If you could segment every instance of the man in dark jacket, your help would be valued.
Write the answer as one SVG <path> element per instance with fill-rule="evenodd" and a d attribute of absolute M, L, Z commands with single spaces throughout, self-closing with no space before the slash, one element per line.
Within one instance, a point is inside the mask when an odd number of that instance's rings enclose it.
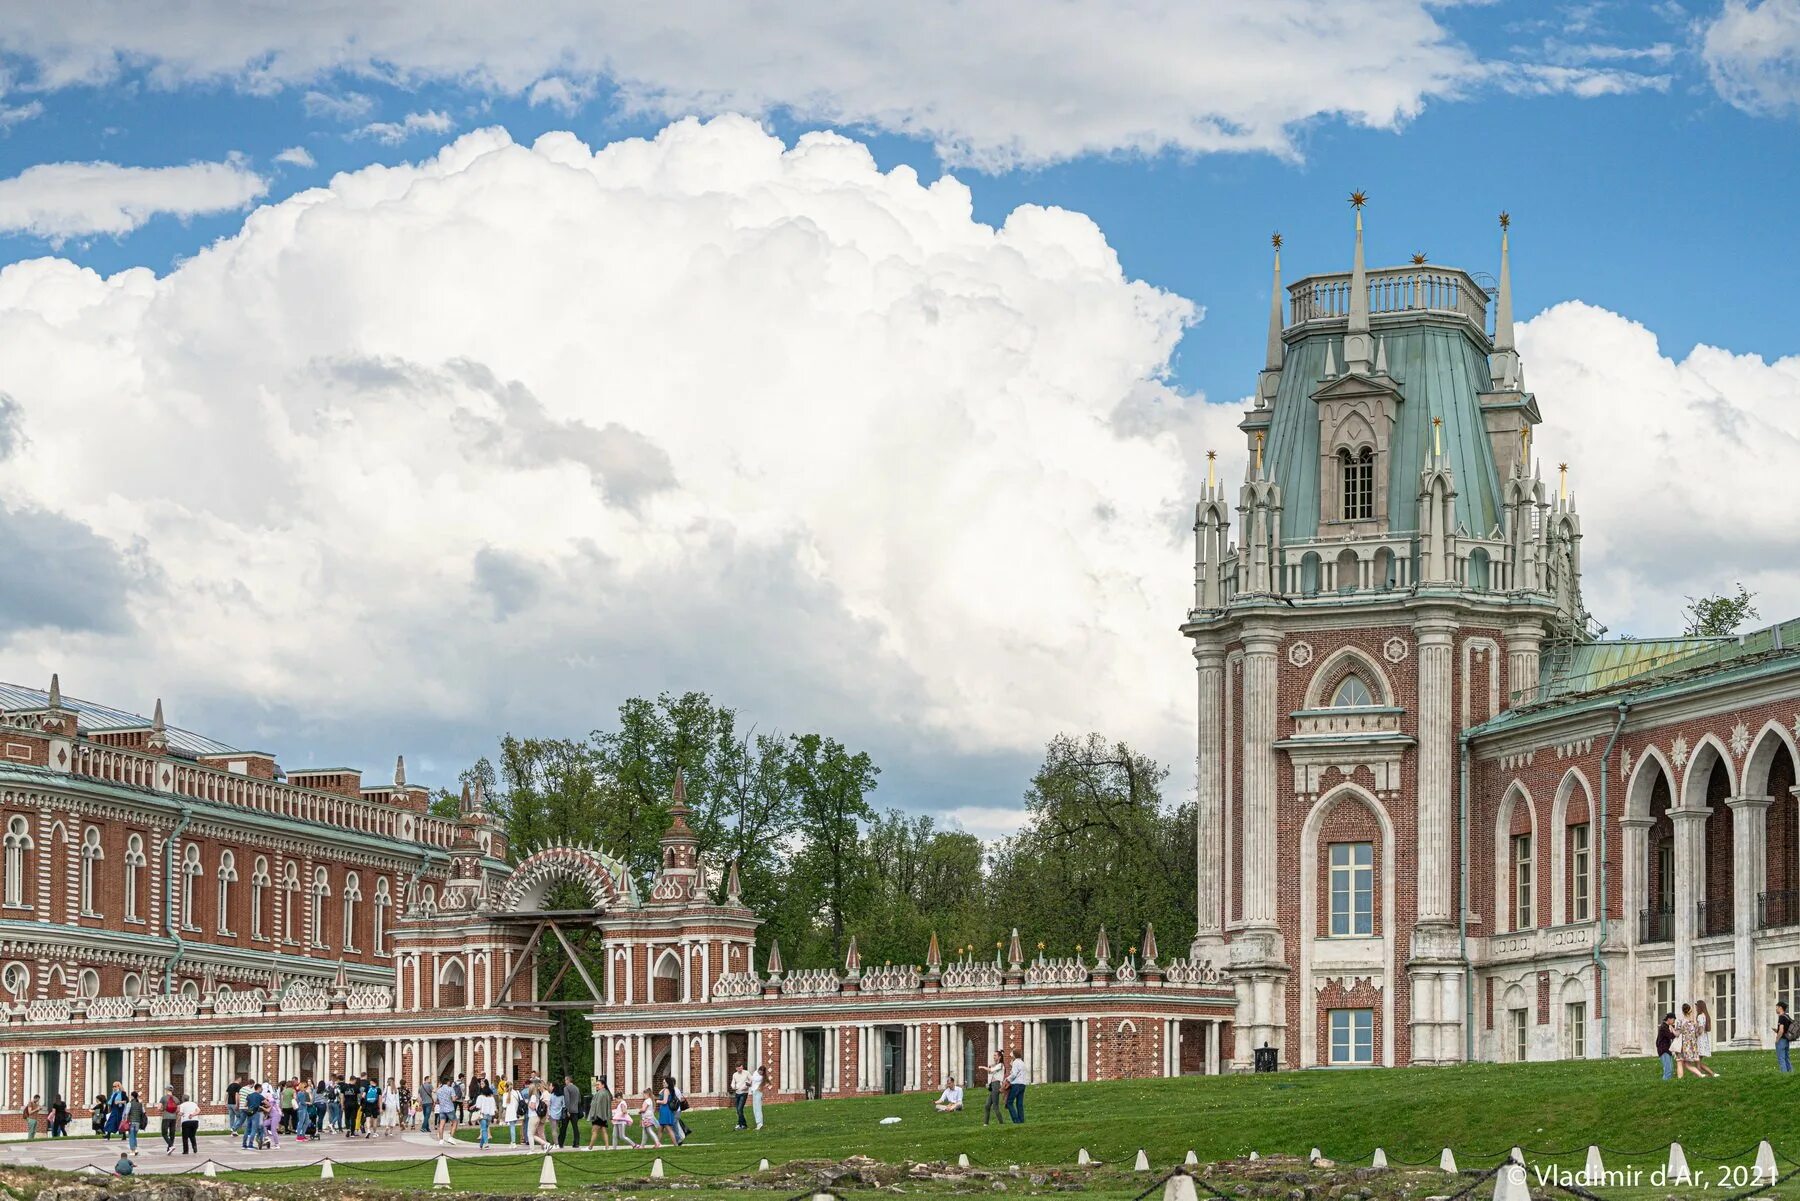
<path fill-rule="evenodd" d="M 572 1075 L 566 1075 L 563 1090 L 563 1117 L 561 1126 L 558 1132 L 558 1146 L 564 1145 L 565 1135 L 570 1136 L 568 1141 L 579 1150 L 580 1144 L 579 1120 L 582 1113 L 581 1098 L 581 1091 L 574 1081 Z"/>
<path fill-rule="evenodd" d="M 1666 1015 L 1659 1026 L 1655 1045 L 1662 1067 L 1662 1079 L 1668 1080 L 1674 1077 L 1674 1062 L 1672 1049 L 1676 1034 L 1674 1027 L 1675 1016 L 1671 1013 Z"/>

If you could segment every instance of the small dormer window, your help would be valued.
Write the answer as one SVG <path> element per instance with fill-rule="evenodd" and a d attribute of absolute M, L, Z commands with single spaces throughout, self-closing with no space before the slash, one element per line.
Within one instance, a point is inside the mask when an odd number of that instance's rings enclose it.
<path fill-rule="evenodd" d="M 1330 703 L 1331 708 L 1373 707 L 1376 702 L 1368 686 L 1360 675 L 1351 673 L 1337 686 Z"/>
<path fill-rule="evenodd" d="M 1339 450 L 1339 462 L 1341 485 L 1341 515 L 1344 520 L 1368 520 L 1374 517 L 1374 454 L 1371 448 L 1365 447 L 1355 454 L 1348 449 Z"/>

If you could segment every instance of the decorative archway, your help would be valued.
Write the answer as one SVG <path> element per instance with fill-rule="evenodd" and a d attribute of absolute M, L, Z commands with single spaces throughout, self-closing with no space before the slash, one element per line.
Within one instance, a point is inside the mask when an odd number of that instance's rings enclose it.
<path fill-rule="evenodd" d="M 1320 858 L 1320 839 L 1335 810 L 1345 807 L 1360 807 L 1373 818 L 1380 845 L 1375 864 L 1379 890 L 1377 935 L 1367 941 L 1378 944 L 1379 964 L 1359 964 L 1348 971 L 1359 977 L 1381 976 L 1380 1001 L 1381 1063 L 1392 1067 L 1397 1036 L 1395 1030 L 1395 869 L 1396 833 L 1388 812 L 1375 796 L 1357 784 L 1345 782 L 1329 790 L 1309 810 L 1300 834 L 1300 965 L 1302 1014 L 1298 1023 L 1301 1065 L 1309 1068 L 1319 1064 L 1317 1009 L 1324 971 L 1314 964 L 1315 941 L 1323 937 L 1318 929 Z"/>
<path fill-rule="evenodd" d="M 496 899 L 495 908 L 502 913 L 527 915 L 541 910 L 551 887 L 558 882 L 573 882 L 581 886 L 592 908 L 602 910 L 637 906 L 636 892 L 628 871 L 623 864 L 592 848 L 559 845 L 544 848 L 529 856 L 517 866 Z"/>

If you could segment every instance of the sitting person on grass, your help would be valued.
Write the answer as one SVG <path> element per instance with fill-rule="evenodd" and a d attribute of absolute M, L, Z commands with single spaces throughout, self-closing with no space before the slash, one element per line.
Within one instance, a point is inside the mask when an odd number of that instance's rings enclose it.
<path fill-rule="evenodd" d="M 939 1112 L 954 1112 L 963 1110 L 963 1090 L 956 1082 L 955 1077 L 947 1077 L 947 1084 L 940 1096 L 934 1104 L 935 1109 Z"/>

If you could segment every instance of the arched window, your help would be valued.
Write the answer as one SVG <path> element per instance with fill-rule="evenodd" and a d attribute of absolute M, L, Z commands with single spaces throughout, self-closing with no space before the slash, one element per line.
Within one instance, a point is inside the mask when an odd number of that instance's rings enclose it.
<path fill-rule="evenodd" d="M 32 849 L 34 844 L 29 832 L 29 823 L 25 817 L 16 815 L 9 819 L 4 837 L 4 905 L 26 907 L 27 903 L 24 898 L 24 888 L 27 877 L 27 855 Z"/>
<path fill-rule="evenodd" d="M 231 886 L 238 880 L 234 851 L 226 850 L 221 853 L 220 865 L 218 870 L 217 927 L 219 933 L 227 935 L 231 934 L 230 909 Z"/>
<path fill-rule="evenodd" d="M 461 961 L 452 959 L 443 969 L 440 975 L 437 1005 L 442 1008 L 460 1008 L 466 1005 L 467 989 L 465 972 Z"/>
<path fill-rule="evenodd" d="M 1330 702 L 1330 707 L 1371 707 L 1377 703 L 1367 684 L 1360 675 L 1353 672 L 1345 677 L 1338 685 Z"/>
<path fill-rule="evenodd" d="M 327 870 L 322 866 L 315 869 L 312 886 L 311 902 L 310 941 L 314 947 L 325 947 L 324 936 L 325 929 L 324 918 L 325 901 L 330 894 Z"/>
<path fill-rule="evenodd" d="M 677 1002 L 681 1000 L 681 963 L 679 957 L 671 952 L 666 952 L 655 964 L 652 983 L 653 1002 Z"/>
<path fill-rule="evenodd" d="M 355 872 L 349 872 L 345 878 L 342 909 L 342 950 L 356 950 L 355 928 L 357 906 L 362 898 L 359 875 Z"/>
<path fill-rule="evenodd" d="M 385 954 L 389 914 L 392 902 L 389 879 L 385 877 L 378 877 L 374 902 L 373 949 L 379 954 Z"/>
<path fill-rule="evenodd" d="M 199 999 L 199 988 L 195 981 L 190 978 L 182 982 L 179 991 L 183 998 L 194 1000 Z"/>
<path fill-rule="evenodd" d="M 124 860 L 124 891 L 125 917 L 128 922 L 142 922 L 141 892 L 146 860 L 143 837 L 133 832 L 128 838 Z"/>
<path fill-rule="evenodd" d="M 270 881 L 267 857 L 258 855 L 254 862 L 251 883 L 251 914 L 252 938 L 262 939 L 267 936 L 264 917 Z"/>
<path fill-rule="evenodd" d="M 200 849 L 197 843 L 188 843 L 184 849 L 182 870 L 184 879 L 181 902 L 181 923 L 184 928 L 190 930 L 198 929 L 194 902 L 199 880 L 203 873 L 200 861 Z"/>
<path fill-rule="evenodd" d="M 10 995 L 14 1001 L 25 1001 L 29 992 L 31 978 L 29 969 L 22 963 L 14 962 L 6 965 L 4 969 L 0 969 L 0 990 Z"/>
<path fill-rule="evenodd" d="M 80 882 L 80 911 L 83 916 L 99 916 L 96 907 L 96 880 L 99 864 L 104 858 L 100 830 L 94 826 L 89 826 L 84 830 L 81 851 Z"/>
<path fill-rule="evenodd" d="M 282 930 L 284 942 L 291 944 L 296 942 L 296 923 L 300 889 L 297 864 L 291 860 L 285 864 L 283 878 L 283 893 Z"/>
<path fill-rule="evenodd" d="M 127 973 L 122 977 L 121 995 L 128 997 L 135 997 L 142 994 L 142 977 L 136 973 Z"/>
<path fill-rule="evenodd" d="M 100 977 L 96 970 L 90 968 L 81 970 L 78 979 L 78 996 L 86 998 L 94 998 L 98 996 L 100 991 Z"/>
<path fill-rule="evenodd" d="M 1372 448 L 1364 448 L 1354 456 L 1348 448 L 1339 451 L 1339 466 L 1342 490 L 1341 497 L 1341 512 L 1343 520 L 1368 520 L 1374 517 L 1374 460 Z"/>

